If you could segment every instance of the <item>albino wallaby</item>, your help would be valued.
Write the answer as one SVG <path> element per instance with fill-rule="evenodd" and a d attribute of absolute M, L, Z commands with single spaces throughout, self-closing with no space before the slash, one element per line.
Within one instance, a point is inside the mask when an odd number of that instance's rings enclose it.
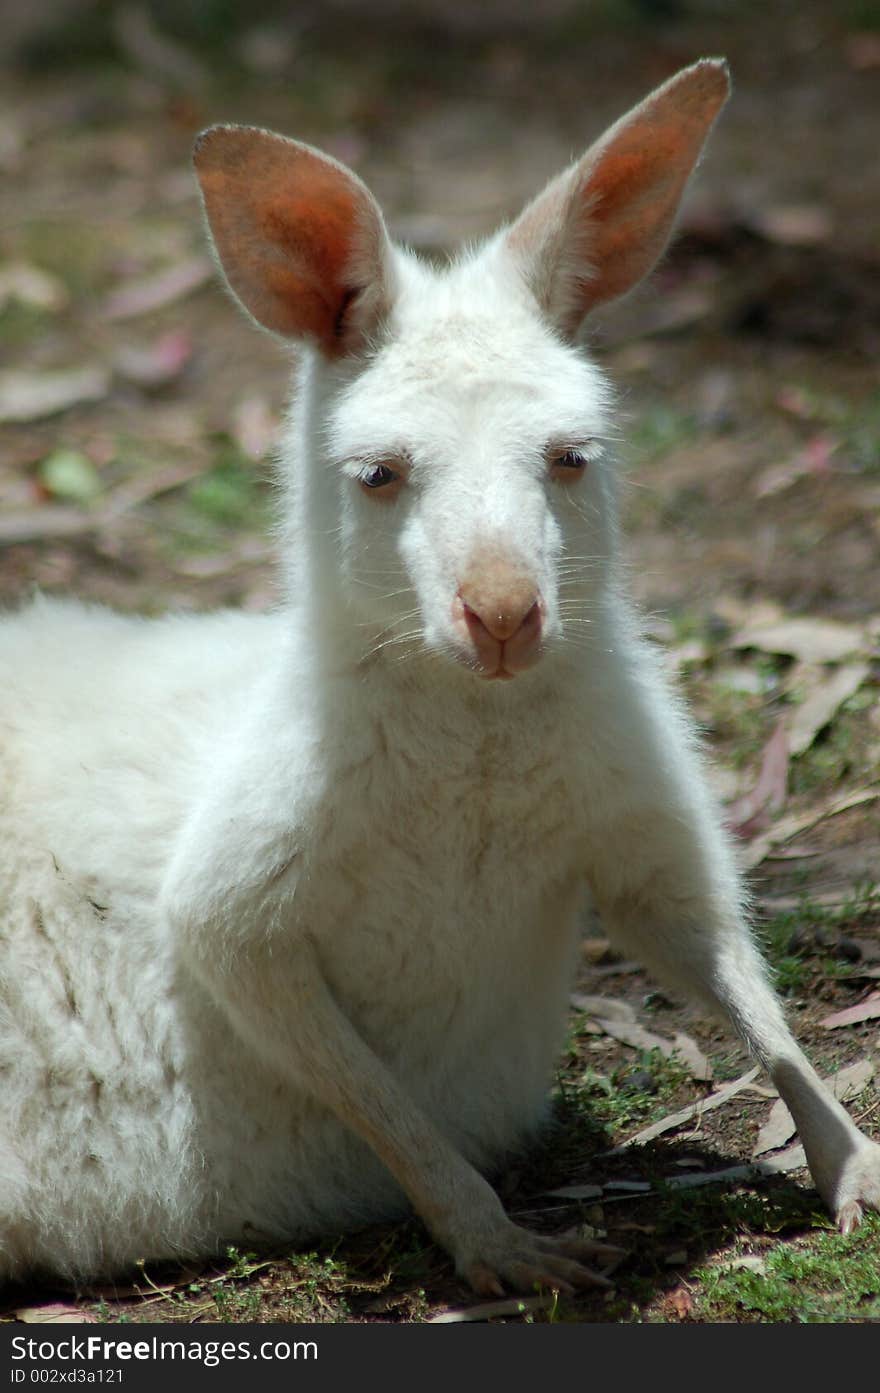
<path fill-rule="evenodd" d="M 575 341 L 587 312 L 635 286 L 664 251 L 684 187 L 729 90 L 725 63 L 704 60 L 678 74 L 631 111 L 486 245 L 438 271 L 390 243 L 377 204 L 355 174 L 312 148 L 258 129 L 216 126 L 199 137 L 194 160 L 218 257 L 233 292 L 259 324 L 301 346 L 293 413 L 282 452 L 286 600 L 275 613 L 141 620 L 43 599 L 0 623 L 0 1072 L 0 1272 L 6 1279 L 39 1270 L 76 1277 L 119 1271 L 136 1260 L 208 1254 L 225 1244 L 299 1238 L 415 1209 L 476 1291 L 602 1282 L 587 1264 L 597 1245 L 532 1234 L 511 1222 L 482 1174 L 538 1127 L 566 1009 L 582 896 L 588 887 L 608 932 L 655 972 L 727 1015 L 768 1070 L 795 1118 L 817 1187 L 845 1232 L 880 1198 L 880 1154 L 821 1083 L 789 1034 L 744 920 L 740 882 L 691 735 L 618 580 L 610 389 Z"/>

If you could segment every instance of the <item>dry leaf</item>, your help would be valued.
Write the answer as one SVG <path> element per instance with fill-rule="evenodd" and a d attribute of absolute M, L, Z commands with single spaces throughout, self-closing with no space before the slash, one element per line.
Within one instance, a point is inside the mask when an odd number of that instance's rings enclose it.
<path fill-rule="evenodd" d="M 603 1186 L 592 1184 L 573 1184 L 542 1192 L 543 1195 L 571 1200 L 592 1200 L 601 1198 L 603 1191 Z"/>
<path fill-rule="evenodd" d="M 603 1022 L 616 1020 L 624 1022 L 635 1022 L 635 1010 L 629 1003 L 615 998 L 606 998 L 599 996 L 580 993 L 572 993 L 570 997 L 571 1004 L 581 1011 Z"/>
<path fill-rule="evenodd" d="M 861 627 L 830 620 L 803 617 L 783 618 L 779 621 L 746 623 L 729 641 L 731 648 L 755 648 L 765 652 L 796 657 L 805 662 L 837 662 L 866 648 L 866 634 Z"/>
<path fill-rule="evenodd" d="M 778 723 L 764 749 L 760 772 L 753 788 L 729 806 L 725 812 L 725 821 L 729 829 L 738 837 L 747 838 L 755 834 L 763 823 L 767 813 L 780 811 L 784 805 L 787 793 L 789 743 L 784 720 Z"/>
<path fill-rule="evenodd" d="M 47 505 L 43 507 L 24 510 L 0 515 L 0 546 L 78 535 L 94 530 L 97 525 L 97 518 L 95 514 L 71 507 Z"/>
<path fill-rule="evenodd" d="M 97 1317 L 82 1307 L 58 1303 L 52 1303 L 43 1305 L 18 1308 L 13 1313 L 15 1319 L 25 1323 L 68 1323 L 97 1322 Z"/>
<path fill-rule="evenodd" d="M 816 736 L 832 719 L 841 705 L 854 694 L 868 677 L 870 669 L 868 663 L 855 663 L 839 667 L 828 676 L 813 674 L 812 680 L 808 679 L 808 695 L 793 711 L 787 720 L 789 752 L 794 756 L 802 754 L 809 748 Z"/>
<path fill-rule="evenodd" d="M 762 1273 L 766 1270 L 766 1258 L 756 1254 L 750 1254 L 723 1259 L 713 1266 L 721 1270 L 729 1271 L 742 1269 Z"/>
<path fill-rule="evenodd" d="M 270 452 L 276 443 L 279 431 L 279 419 L 265 398 L 260 396 L 249 396 L 239 401 L 234 410 L 231 433 L 244 454 L 252 460 L 260 461 Z"/>
<path fill-rule="evenodd" d="M 592 968 L 592 975 L 599 978 L 623 975 L 632 975 L 644 971 L 641 964 L 633 961 L 621 961 L 602 965 Z"/>
<path fill-rule="evenodd" d="M 192 357 L 193 345 L 191 336 L 186 330 L 178 329 L 162 335 L 148 345 L 122 345 L 117 349 L 114 359 L 114 364 L 118 372 L 128 380 L 146 389 L 157 389 L 175 380 Z"/>
<path fill-rule="evenodd" d="M 768 497 L 783 491 L 805 476 L 819 477 L 829 474 L 832 468 L 832 456 L 839 449 L 841 441 L 827 434 L 820 434 L 811 438 L 801 450 L 791 457 L 762 471 L 755 480 L 754 489 L 757 498 Z"/>
<path fill-rule="evenodd" d="M 864 788 L 855 791 L 838 800 L 830 800 L 808 814 L 796 814 L 781 819 L 767 832 L 759 836 L 740 852 L 740 862 L 747 869 L 753 868 L 769 857 L 776 847 L 789 841 L 801 833 L 810 830 L 824 821 L 854 808 L 877 800 L 880 796 L 880 788 Z"/>
<path fill-rule="evenodd" d="M 774 1104 L 765 1123 L 762 1127 L 752 1154 L 760 1156 L 785 1144 L 795 1134 L 796 1126 L 784 1101 L 780 1098 Z M 838 1101 L 845 1102 L 859 1096 L 873 1076 L 875 1068 L 869 1059 L 862 1059 L 846 1067 L 824 1081 Z"/>
<path fill-rule="evenodd" d="M 709 646 L 703 641 L 696 639 L 692 639 L 683 643 L 670 647 L 668 651 L 674 667 L 679 668 L 692 664 L 700 664 L 706 662 L 710 656 Z"/>
<path fill-rule="evenodd" d="M 755 1167 L 760 1174 L 771 1175 L 788 1173 L 794 1170 L 806 1168 L 807 1164 L 804 1148 L 801 1144 L 796 1144 L 772 1157 L 765 1158 L 754 1163 Z"/>
<path fill-rule="evenodd" d="M 768 852 L 765 859 L 783 862 L 793 860 L 800 860 L 814 858 L 821 854 L 818 850 L 797 844 L 792 846 L 774 847 Z M 801 896 L 791 907 L 795 907 L 803 902 Z"/>
<path fill-rule="evenodd" d="M 788 385 L 781 388 L 774 399 L 779 408 L 800 420 L 813 420 L 817 418 L 818 408 L 815 398 L 799 386 Z"/>
<path fill-rule="evenodd" d="M 679 1319 L 686 1319 L 693 1311 L 693 1298 L 686 1287 L 681 1286 L 669 1294 L 668 1303 Z"/>
<path fill-rule="evenodd" d="M 739 694 L 759 696 L 767 693 L 767 677 L 751 663 L 742 663 L 716 667 L 713 676 L 714 684 L 720 689 Z"/>
<path fill-rule="evenodd" d="M 816 204 L 767 205 L 756 206 L 749 219 L 750 228 L 772 242 L 787 246 L 818 246 L 830 240 L 834 229 L 831 213 L 825 206 Z"/>
<path fill-rule="evenodd" d="M 611 945 L 606 938 L 591 938 L 583 939 L 581 946 L 582 954 L 586 960 L 592 964 L 601 963 L 609 954 Z"/>
<path fill-rule="evenodd" d="M 835 1029 L 868 1020 L 880 1018 L 880 991 L 876 991 L 860 1003 L 833 1014 L 821 1020 L 820 1024 L 827 1029 Z"/>
<path fill-rule="evenodd" d="M 787 618 L 786 612 L 775 602 L 764 599 L 752 600 L 745 602 L 729 595 L 722 595 L 714 602 L 713 611 L 718 618 L 723 620 L 731 631 L 736 631 L 746 626 L 763 628 L 780 623 Z"/>
<path fill-rule="evenodd" d="M 693 1079 L 703 1082 L 712 1082 L 713 1072 L 711 1063 L 692 1038 L 682 1032 L 677 1032 L 672 1043 L 672 1054 L 681 1059 L 687 1066 Z"/>
<path fill-rule="evenodd" d="M 874 69 L 880 69 L 880 34 L 872 29 L 851 34 L 845 41 L 845 48 L 849 64 L 856 71 L 868 71 Z"/>
<path fill-rule="evenodd" d="M 634 1009 L 627 1002 L 575 993 L 571 998 L 573 1004 L 587 1013 L 604 1034 L 632 1048 L 642 1050 L 659 1050 L 666 1058 L 677 1057 L 688 1066 L 694 1079 L 710 1082 L 712 1076 L 711 1065 L 694 1040 L 681 1032 L 671 1041 L 648 1030 L 636 1021 Z"/>
<path fill-rule="evenodd" d="M 617 1154 L 634 1145 L 641 1145 L 700 1116 L 705 1112 L 721 1106 L 742 1090 L 752 1084 L 759 1072 L 758 1065 L 739 1078 L 723 1085 L 707 1098 L 699 1101 L 651 1125 L 604 1154 L 609 1155 Z"/>
<path fill-rule="evenodd" d="M 202 256 L 194 256 L 150 277 L 132 281 L 110 294 L 103 303 L 100 313 L 105 320 L 117 321 L 135 317 L 157 310 L 189 294 L 213 279 L 214 271 L 211 261 Z"/>
<path fill-rule="evenodd" d="M 514 1297 L 443 1312 L 427 1319 L 427 1323 L 459 1323 L 484 1321 L 498 1317 L 524 1315 L 551 1307 L 557 1298 L 551 1293 L 529 1297 Z"/>
<path fill-rule="evenodd" d="M 85 402 L 97 401 L 106 396 L 109 389 L 109 375 L 105 369 L 97 365 L 62 371 L 42 372 L 8 371 L 0 373 L 0 422 L 27 422 L 48 417 Z"/>
<path fill-rule="evenodd" d="M 199 460 L 174 463 L 159 470 L 136 474 L 117 486 L 105 496 L 102 516 L 110 524 L 121 514 L 155 498 L 182 487 L 205 472 L 204 460 Z"/>
<path fill-rule="evenodd" d="M 701 1171 L 678 1176 L 667 1176 L 665 1183 L 674 1188 L 695 1188 L 710 1184 L 753 1179 L 758 1176 L 784 1173 L 806 1167 L 805 1149 L 799 1144 L 771 1158 L 747 1164 L 738 1165 L 711 1172 Z"/>
<path fill-rule="evenodd" d="M 34 265 L 23 262 L 11 262 L 0 265 L 0 310 L 13 298 L 26 306 L 48 311 L 59 311 L 68 304 L 69 296 L 65 285 L 58 277 Z"/>
<path fill-rule="evenodd" d="M 605 1034 L 625 1045 L 635 1049 L 648 1051 L 656 1049 L 662 1052 L 668 1058 L 673 1052 L 672 1042 L 649 1031 L 636 1022 L 617 1019 L 608 1020 L 596 1017 L 597 1023 Z"/>

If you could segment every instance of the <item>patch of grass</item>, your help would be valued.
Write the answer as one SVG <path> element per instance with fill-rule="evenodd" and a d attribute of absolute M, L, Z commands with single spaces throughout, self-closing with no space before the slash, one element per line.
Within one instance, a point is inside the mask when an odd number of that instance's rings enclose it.
<path fill-rule="evenodd" d="M 223 442 L 214 467 L 189 485 L 186 491 L 187 500 L 191 508 L 212 522 L 228 528 L 263 527 L 267 520 L 267 511 L 258 473 L 252 462 L 246 461 L 231 442 Z"/>
<path fill-rule="evenodd" d="M 262 1293 L 258 1287 L 228 1288 L 221 1285 L 214 1290 L 213 1297 L 220 1322 L 233 1323 L 255 1322 L 260 1320 L 262 1308 Z"/>
<path fill-rule="evenodd" d="M 838 444 L 832 460 L 832 468 L 861 473 L 872 473 L 880 470 L 880 391 L 856 398 L 835 396 L 806 387 L 799 387 L 797 391 L 801 404 L 801 413 L 804 419 L 827 430 Z"/>
<path fill-rule="evenodd" d="M 101 237 L 96 236 L 93 223 L 68 219 L 62 223 L 55 218 L 27 220 L 19 229 L 16 241 L 16 255 L 59 277 L 73 300 L 103 295 L 106 291 L 107 264 L 114 254 L 122 254 L 126 249 L 124 228 L 117 228 L 107 223 L 101 223 Z"/>
<path fill-rule="evenodd" d="M 332 1256 L 320 1256 L 314 1252 L 297 1255 L 289 1259 L 289 1276 L 283 1279 L 280 1300 L 284 1320 L 296 1322 L 337 1321 L 345 1319 L 350 1313 L 346 1292 L 351 1290 L 352 1280 L 346 1265 Z"/>
<path fill-rule="evenodd" d="M 743 1074 L 743 1054 L 742 1047 L 737 1043 L 730 1041 L 723 1046 L 707 1052 L 713 1071 L 713 1075 L 716 1086 L 736 1079 Z"/>
<path fill-rule="evenodd" d="M 852 773 L 860 777 L 867 772 L 874 772 L 876 761 L 869 752 L 876 741 L 876 733 L 868 725 L 862 713 L 876 701 L 875 691 L 865 689 L 856 693 L 845 702 L 825 733 L 819 736 L 803 754 L 790 762 L 789 787 L 791 795 L 809 794 L 821 789 L 829 789 Z"/>
<path fill-rule="evenodd" d="M 131 1323 L 131 1316 L 125 1312 L 118 1312 L 116 1308 L 103 1299 L 99 1299 L 95 1304 L 94 1311 L 101 1323 Z"/>
<path fill-rule="evenodd" d="M 19 349 L 48 330 L 57 316 L 35 306 L 11 299 L 0 313 L 0 341 L 8 351 Z"/>
<path fill-rule="evenodd" d="M 864 472 L 880 472 L 880 393 L 866 403 L 863 412 L 853 414 L 847 425 L 844 438 L 844 443 L 851 467 Z"/>
<path fill-rule="evenodd" d="M 699 426 L 695 416 L 668 403 L 656 402 L 641 409 L 629 427 L 627 449 L 633 459 L 641 464 L 647 460 L 661 458 L 682 445 L 694 439 L 699 432 Z"/>
<path fill-rule="evenodd" d="M 804 954 L 797 952 L 778 952 L 773 954 L 765 953 L 771 959 L 773 970 L 773 983 L 780 996 L 793 997 L 802 993 L 806 988 L 810 975 L 810 969 Z"/>
<path fill-rule="evenodd" d="M 758 756 L 766 741 L 771 717 L 766 696 L 741 691 L 712 679 L 711 674 L 699 693 L 697 701 L 697 712 L 714 750 L 735 768 L 740 768 Z"/>
<path fill-rule="evenodd" d="M 796 934 L 828 926 L 831 921 L 830 910 L 815 903 L 805 896 L 800 906 L 795 910 L 780 911 L 759 926 L 759 937 L 764 956 L 773 970 L 774 984 L 781 995 L 790 996 L 802 990 L 806 984 L 810 971 L 804 937 L 802 947 L 795 947 Z"/>
<path fill-rule="evenodd" d="M 757 1247 L 764 1253 L 779 1234 L 787 1233 L 785 1244 L 792 1242 L 794 1232 L 800 1234 L 817 1227 L 827 1228 L 827 1216 L 819 1211 L 816 1197 L 779 1178 L 759 1191 L 716 1186 L 684 1190 L 655 1181 L 656 1198 L 649 1215 L 651 1222 L 633 1254 L 639 1269 L 633 1272 L 631 1263 L 622 1265 L 617 1276 L 618 1291 L 614 1300 L 607 1305 L 607 1318 L 616 1321 L 663 1322 L 670 1318 L 665 1299 L 675 1279 L 666 1260 L 670 1249 L 683 1249 L 697 1265 L 689 1269 L 688 1288 L 693 1291 L 695 1274 L 718 1269 L 698 1266 L 700 1261 L 720 1250 Z M 693 1318 L 699 1320 L 717 1319 L 716 1312 L 695 1307 Z"/>
<path fill-rule="evenodd" d="M 777 988 L 783 995 L 791 995 L 803 989 L 812 971 L 808 959 L 820 948 L 822 934 L 834 935 L 847 928 L 857 927 L 865 921 L 873 924 L 880 909 L 880 888 L 871 881 L 855 888 L 850 896 L 839 906 L 820 905 L 805 894 L 798 908 L 779 912 L 759 925 L 759 936 L 765 957 L 772 967 Z M 826 976 L 843 980 L 854 971 L 852 963 L 820 952 L 822 973 Z"/>
<path fill-rule="evenodd" d="M 657 1181 L 657 1187 L 661 1194 L 657 1220 L 657 1237 L 666 1242 L 672 1241 L 694 1245 L 709 1238 L 713 1247 L 722 1246 L 744 1236 L 773 1235 L 792 1229 L 827 1225 L 828 1220 L 817 1198 L 785 1181 L 779 1181 L 765 1191 L 732 1189 L 726 1190 L 716 1186 L 692 1189 L 682 1189 Z"/>
<path fill-rule="evenodd" d="M 840 17 L 846 25 L 847 30 L 880 30 L 880 13 L 875 0 L 847 0 L 846 4 L 842 6 Z"/>
<path fill-rule="evenodd" d="M 276 1321 L 313 1323 L 344 1320 L 350 1315 L 347 1296 L 364 1284 L 349 1272 L 348 1266 L 333 1256 L 309 1252 L 271 1260 L 257 1260 L 254 1254 L 240 1252 L 231 1246 L 227 1251 L 228 1267 L 218 1276 L 196 1279 L 184 1289 L 170 1293 L 168 1299 L 177 1309 L 174 1320 L 194 1319 L 234 1323 Z"/>
<path fill-rule="evenodd" d="M 606 1075 L 589 1065 L 585 1069 L 583 1058 L 577 1055 L 558 1076 L 556 1096 L 560 1111 L 567 1126 L 579 1117 L 586 1120 L 587 1127 L 594 1137 L 613 1139 L 621 1132 L 654 1120 L 668 1112 L 670 1101 L 690 1079 L 688 1068 L 677 1059 L 665 1057 L 658 1049 L 635 1052 L 625 1065 Z M 654 1086 L 649 1088 L 640 1083 L 640 1076 L 649 1076 Z M 577 1049 L 577 1023 L 569 1042 Z"/>
<path fill-rule="evenodd" d="M 880 1319 L 880 1216 L 868 1215 L 855 1233 L 845 1237 L 834 1230 L 776 1246 L 767 1252 L 762 1269 L 704 1267 L 693 1274 L 699 1286 L 697 1311 L 702 1318 L 712 1320 L 741 1320 L 745 1312 L 764 1321 L 805 1323 Z"/>

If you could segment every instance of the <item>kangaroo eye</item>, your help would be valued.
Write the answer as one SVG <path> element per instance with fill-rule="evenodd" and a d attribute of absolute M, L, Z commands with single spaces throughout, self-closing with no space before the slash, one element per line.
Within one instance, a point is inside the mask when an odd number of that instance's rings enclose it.
<path fill-rule="evenodd" d="M 397 481 L 399 477 L 386 464 L 376 464 L 367 467 L 359 474 L 359 480 L 364 487 L 370 489 L 379 489 Z"/>
<path fill-rule="evenodd" d="M 582 476 L 590 459 L 594 457 L 591 447 L 587 449 L 559 448 L 549 453 L 549 470 L 551 478 L 561 483 L 573 483 Z"/>

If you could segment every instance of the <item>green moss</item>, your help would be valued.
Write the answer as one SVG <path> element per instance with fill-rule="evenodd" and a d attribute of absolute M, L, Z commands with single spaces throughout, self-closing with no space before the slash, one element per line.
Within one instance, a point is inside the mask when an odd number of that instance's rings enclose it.
<path fill-rule="evenodd" d="M 880 1217 L 869 1214 L 856 1232 L 845 1237 L 833 1229 L 792 1243 L 779 1244 L 766 1253 L 762 1269 L 705 1267 L 692 1274 L 699 1285 L 698 1310 L 702 1319 L 731 1320 L 756 1317 L 769 1322 L 877 1321 L 880 1317 Z"/>

